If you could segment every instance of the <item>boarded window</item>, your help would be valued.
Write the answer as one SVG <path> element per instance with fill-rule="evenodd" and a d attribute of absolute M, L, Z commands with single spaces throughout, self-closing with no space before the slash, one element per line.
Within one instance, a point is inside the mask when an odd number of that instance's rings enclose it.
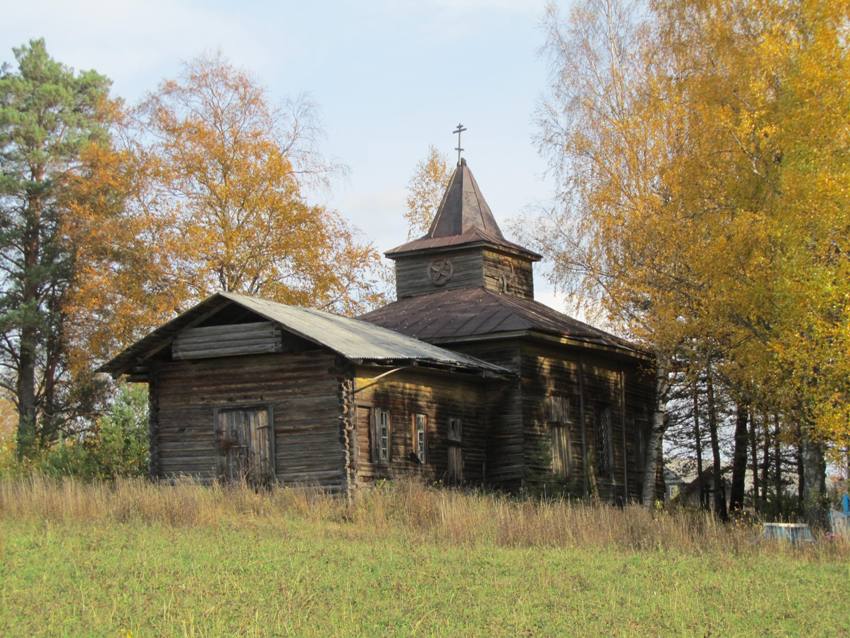
<path fill-rule="evenodd" d="M 391 429 L 390 414 L 388 410 L 380 408 L 373 409 L 372 446 L 372 462 L 385 464 L 390 461 L 391 438 Z"/>
<path fill-rule="evenodd" d="M 448 440 L 451 442 L 461 443 L 462 439 L 462 420 L 459 418 L 453 417 L 449 419 L 448 430 Z"/>
<path fill-rule="evenodd" d="M 549 424 L 550 429 L 552 460 L 552 472 L 557 476 L 566 479 L 569 475 L 571 465 L 570 442 L 569 428 L 566 424 L 554 422 Z"/>
<path fill-rule="evenodd" d="M 603 406 L 596 413 L 595 452 L 598 474 L 604 476 L 610 476 L 613 463 L 612 436 L 611 411 L 609 406 Z"/>
<path fill-rule="evenodd" d="M 455 417 L 450 417 L 448 424 L 448 442 L 447 477 L 449 482 L 456 483 L 463 481 L 463 465 L 462 442 L 462 419 Z"/>
<path fill-rule="evenodd" d="M 419 462 L 423 465 L 426 461 L 426 444 L 427 416 L 424 414 L 415 414 L 414 418 L 413 437 L 414 453 Z"/>
<path fill-rule="evenodd" d="M 552 474 L 562 478 L 568 478 L 572 463 L 570 431 L 571 422 L 569 408 L 569 400 L 567 396 L 553 395 L 546 398 L 545 407 L 545 414 L 550 434 L 551 464 Z"/>
<path fill-rule="evenodd" d="M 273 436 L 269 408 L 265 406 L 218 409 L 215 415 L 215 438 L 220 457 L 219 477 L 226 481 L 246 481 L 252 484 L 269 484 L 274 478 Z"/>

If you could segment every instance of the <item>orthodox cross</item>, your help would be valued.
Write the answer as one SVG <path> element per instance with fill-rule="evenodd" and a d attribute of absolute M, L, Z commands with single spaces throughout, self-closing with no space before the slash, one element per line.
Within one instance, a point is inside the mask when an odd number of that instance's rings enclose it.
<path fill-rule="evenodd" d="M 464 149 L 461 146 L 461 134 L 467 130 L 460 122 L 457 127 L 452 133 L 458 135 L 458 146 L 454 149 L 458 151 L 458 166 L 461 162 L 461 154 Z"/>

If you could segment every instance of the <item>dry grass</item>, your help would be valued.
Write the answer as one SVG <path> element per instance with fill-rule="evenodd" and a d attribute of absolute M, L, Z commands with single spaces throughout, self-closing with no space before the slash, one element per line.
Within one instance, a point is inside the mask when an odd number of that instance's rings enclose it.
<path fill-rule="evenodd" d="M 813 547 L 798 549 L 759 542 L 759 527 L 747 523 L 724 525 L 705 512 L 649 510 L 636 506 L 622 508 L 565 500 L 547 501 L 511 498 L 504 495 L 435 489 L 407 480 L 361 491 L 352 502 L 311 489 L 279 489 L 258 492 L 246 487 L 201 486 L 188 481 L 163 486 L 140 480 L 126 480 L 113 483 L 85 483 L 71 479 L 55 480 L 37 476 L 25 479 L 0 481 L 0 518 L 71 522 L 107 522 L 163 525 L 172 527 L 286 525 L 294 521 L 318 522 L 326 533 L 358 538 L 374 538 L 377 534 L 450 545 L 469 546 L 590 548 L 617 548 L 633 551 L 673 551 L 697 555 L 706 554 L 747 555 L 779 551 L 831 559 L 850 557 L 850 542 L 823 539 Z"/>
<path fill-rule="evenodd" d="M 205 487 L 186 482 L 171 486 L 138 481 L 91 483 L 34 478 L 0 480 L 0 636 L 171 636 L 338 636 L 735 635 L 850 635 L 846 611 L 834 602 L 846 594 L 848 546 L 829 541 L 800 549 L 758 542 L 758 528 L 745 524 L 725 526 L 700 513 L 653 511 L 558 501 L 521 500 L 493 494 L 440 490 L 409 482 L 385 484 L 361 492 L 352 502 L 314 490 L 280 489 L 259 493 L 245 487 Z"/>

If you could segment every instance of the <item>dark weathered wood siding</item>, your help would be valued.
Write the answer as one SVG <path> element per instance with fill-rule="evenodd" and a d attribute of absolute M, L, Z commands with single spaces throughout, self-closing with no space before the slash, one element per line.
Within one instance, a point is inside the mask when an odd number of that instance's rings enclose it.
<path fill-rule="evenodd" d="M 654 379 L 636 360 L 568 345 L 550 344 L 534 340 L 509 339 L 460 343 L 448 346 L 518 372 L 519 381 L 506 384 L 488 397 L 487 406 L 490 422 L 488 453 L 489 483 L 508 488 L 523 486 L 534 491 L 563 492 L 579 496 L 592 494 L 594 487 L 600 498 L 617 502 L 626 497 L 626 486 L 629 499 L 639 499 L 642 482 L 642 459 L 639 453 L 640 429 L 645 442 L 654 403 Z M 569 445 L 569 470 L 566 479 L 553 474 L 549 407 L 554 399 L 559 406 L 566 405 Z M 613 462 L 610 474 L 602 477 L 595 469 L 596 415 L 606 406 L 610 409 Z"/>
<path fill-rule="evenodd" d="M 483 263 L 481 250 L 477 248 L 470 249 L 449 251 L 431 254 L 421 254 L 397 258 L 395 263 L 396 283 L 397 295 L 399 299 L 444 290 L 460 288 L 478 287 L 483 285 Z M 452 276 L 447 282 L 441 285 L 437 285 L 431 280 L 430 267 L 435 260 L 450 260 L 452 267 Z"/>
<path fill-rule="evenodd" d="M 500 293 L 529 299 L 533 299 L 533 282 L 532 263 L 529 259 L 481 247 L 470 248 L 409 256 L 396 258 L 395 264 L 397 297 L 400 299 L 444 290 L 482 287 Z M 431 279 L 430 268 L 432 263 L 440 260 L 449 260 L 452 265 L 452 276 L 448 281 L 440 285 L 435 284 Z"/>
<path fill-rule="evenodd" d="M 600 498 L 611 501 L 639 498 L 642 474 L 635 446 L 637 438 L 636 428 L 644 425 L 633 416 L 652 409 L 654 388 L 648 375 L 632 360 L 604 355 L 567 346 L 527 344 L 522 347 L 522 395 L 526 470 L 525 481 L 528 486 L 559 488 L 574 494 L 597 493 Z M 567 398 L 569 407 L 569 422 L 572 464 L 566 480 L 551 473 L 551 438 L 546 411 L 547 399 L 554 396 Z M 612 461 L 610 472 L 602 474 L 596 453 L 599 415 L 605 408 L 609 409 Z"/>
<path fill-rule="evenodd" d="M 345 487 L 344 420 L 343 390 L 346 377 L 345 367 L 332 353 L 317 350 L 309 352 L 259 355 L 161 363 L 151 374 L 151 405 L 156 407 L 152 428 L 151 448 L 156 454 L 155 472 L 158 477 L 190 475 L 202 480 L 216 479 L 220 455 L 214 440 L 214 415 L 216 408 L 244 405 L 267 405 L 271 408 L 274 424 L 275 471 L 277 479 L 284 484 L 308 484 L 340 489 Z"/>
<path fill-rule="evenodd" d="M 310 345 L 296 344 L 302 351 L 161 362 L 150 368 L 151 448 L 151 473 L 161 478 L 187 474 L 206 481 L 216 478 L 222 457 L 215 440 L 214 425 L 216 409 L 240 406 L 269 406 L 273 420 L 276 479 L 283 484 L 309 484 L 338 489 L 383 478 L 417 475 L 429 480 L 447 480 L 451 444 L 448 440 L 449 418 L 461 418 L 463 425 L 462 453 L 464 482 L 512 489 L 597 495 L 608 501 L 639 498 L 642 481 L 641 441 L 646 441 L 654 403 L 654 378 L 634 360 L 609 353 L 528 338 L 471 341 L 451 347 L 515 371 L 517 378 L 498 380 L 425 369 L 405 369 L 373 382 L 386 368 L 355 367 L 325 350 L 302 350 Z M 567 423 L 568 467 L 566 478 L 553 474 L 551 421 L 553 406 Z M 388 409 L 391 418 L 389 463 L 378 463 L 374 456 L 372 419 L 375 408 Z M 610 473 L 600 473 L 595 458 L 598 414 L 609 408 L 612 461 Z M 423 466 L 413 457 L 415 414 L 427 415 L 426 461 Z"/>
<path fill-rule="evenodd" d="M 363 367 L 357 369 L 356 388 L 365 388 L 354 395 L 356 432 L 355 472 L 359 483 L 369 482 L 379 478 L 396 478 L 406 475 L 418 475 L 428 480 L 446 480 L 448 460 L 448 420 L 453 417 L 461 418 L 463 425 L 462 450 L 465 482 L 479 483 L 483 481 L 487 472 L 486 462 L 488 421 L 486 415 L 487 385 L 481 380 L 475 380 L 434 372 L 402 371 L 379 380 L 373 386 L 371 380 L 381 373 L 380 369 Z M 390 437 L 390 458 L 388 464 L 379 463 L 373 458 L 372 431 L 372 415 L 375 408 L 389 410 L 391 420 Z M 428 420 L 426 439 L 426 462 L 423 466 L 412 458 L 414 417 L 417 413 L 426 415 Z"/>
<path fill-rule="evenodd" d="M 485 397 L 486 413 L 490 429 L 487 444 L 487 483 L 500 488 L 515 489 L 521 486 L 525 473 L 523 416 L 519 378 L 487 384 Z M 519 343 L 515 340 L 497 340 L 489 342 L 472 342 L 454 345 L 452 349 L 469 354 L 519 373 L 521 360 Z"/>
<path fill-rule="evenodd" d="M 185 360 L 254 354 L 282 352 L 283 346 L 282 330 L 280 326 L 270 321 L 211 326 L 186 329 L 177 335 L 172 345 L 173 358 Z"/>
<path fill-rule="evenodd" d="M 529 259 L 485 249 L 482 253 L 483 275 L 483 286 L 487 289 L 500 293 L 523 298 L 534 299 L 532 263 Z"/>

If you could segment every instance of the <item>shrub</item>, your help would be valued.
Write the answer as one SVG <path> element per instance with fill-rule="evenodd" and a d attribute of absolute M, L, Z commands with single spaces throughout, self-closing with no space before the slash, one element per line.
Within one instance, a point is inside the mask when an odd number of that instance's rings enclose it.
<path fill-rule="evenodd" d="M 119 477 L 143 476 L 147 470 L 149 458 L 148 446 L 147 403 L 147 390 L 142 384 L 120 384 L 108 410 L 80 434 L 71 438 L 62 438 L 51 446 L 36 453 L 30 458 L 19 461 L 16 457 L 14 434 L 0 441 L 0 476 L 12 477 L 28 475 L 34 472 L 53 477 L 73 476 L 89 480 L 96 479 L 113 480 Z"/>

